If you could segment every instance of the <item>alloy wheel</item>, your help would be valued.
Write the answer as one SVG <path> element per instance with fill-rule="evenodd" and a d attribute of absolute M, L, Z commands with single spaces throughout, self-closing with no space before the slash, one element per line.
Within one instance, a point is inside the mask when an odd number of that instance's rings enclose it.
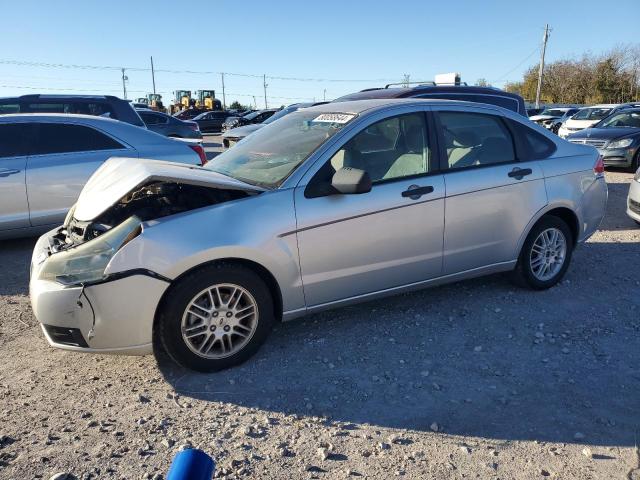
<path fill-rule="evenodd" d="M 532 245 L 529 259 L 530 263 L 531 271 L 535 278 L 541 281 L 547 281 L 551 279 L 560 272 L 566 260 L 567 248 L 566 239 L 562 231 L 557 228 L 549 228 L 542 231 L 538 236 Z"/>
<path fill-rule="evenodd" d="M 187 306 L 182 316 L 181 329 L 183 340 L 190 350 L 198 356 L 209 359 L 221 359 L 234 354 L 242 349 L 251 339 L 257 328 L 259 315 L 257 303 L 249 291 L 240 286 L 232 284 L 217 284 L 203 290 L 194 296 Z"/>

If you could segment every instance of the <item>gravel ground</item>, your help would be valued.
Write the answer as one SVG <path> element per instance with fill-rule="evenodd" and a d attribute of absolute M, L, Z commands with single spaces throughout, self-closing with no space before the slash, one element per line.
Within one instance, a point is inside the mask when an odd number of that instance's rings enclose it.
<path fill-rule="evenodd" d="M 49 478 L 62 471 L 72 478 L 162 479 L 175 452 L 189 445 L 204 449 L 218 460 L 218 475 L 225 478 L 289 479 L 380 478 L 488 478 L 640 479 L 640 458 L 635 445 L 640 419 L 640 230 L 623 212 L 631 174 L 609 171 L 610 198 L 607 216 L 600 231 L 577 250 L 563 284 L 542 293 L 516 289 L 501 274 L 323 313 L 279 326 L 259 353 L 243 366 L 217 374 L 199 374 L 177 368 L 164 358 L 85 355 L 52 349 L 46 343 L 30 310 L 27 294 L 29 256 L 34 240 L 0 242 L 0 397 L 0 478 Z M 217 143 L 208 139 L 210 156 Z"/>

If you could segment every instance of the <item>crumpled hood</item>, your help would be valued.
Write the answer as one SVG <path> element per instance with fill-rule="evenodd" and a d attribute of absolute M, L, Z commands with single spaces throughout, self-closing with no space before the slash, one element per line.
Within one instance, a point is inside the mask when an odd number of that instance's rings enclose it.
<path fill-rule="evenodd" d="M 164 181 L 214 187 L 251 192 L 263 192 L 263 188 L 247 184 L 213 171 L 201 167 L 165 161 L 132 158 L 114 157 L 105 162 L 91 177 L 81 192 L 75 207 L 74 218 L 80 221 L 89 221 L 96 218 L 116 203 L 129 192 L 144 184 L 154 181 Z"/>
<path fill-rule="evenodd" d="M 222 136 L 223 137 L 243 138 L 255 131 L 263 127 L 263 124 L 250 124 L 240 127 L 234 128 L 225 132 Z"/>

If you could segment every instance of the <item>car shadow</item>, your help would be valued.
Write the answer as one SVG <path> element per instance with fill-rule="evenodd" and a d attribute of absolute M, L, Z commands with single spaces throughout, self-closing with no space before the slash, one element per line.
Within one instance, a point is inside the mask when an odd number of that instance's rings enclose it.
<path fill-rule="evenodd" d="M 0 295 L 24 295 L 28 294 L 29 273 L 31 256 L 37 237 L 9 240 L 0 240 L 0 282 Z"/>
<path fill-rule="evenodd" d="M 223 402 L 290 414 L 327 416 L 331 421 L 372 424 L 382 427 L 427 431 L 435 421 L 446 434 L 486 437 L 504 440 L 528 440 L 588 443 L 602 445 L 632 446 L 640 421 L 640 372 L 640 289 L 638 278 L 627 278 L 618 272 L 640 271 L 638 244 L 588 243 L 576 250 L 573 265 L 561 285 L 544 292 L 514 289 L 503 274 L 477 279 L 312 315 L 304 319 L 279 325 L 257 355 L 236 368 L 212 374 L 195 373 L 176 366 L 160 353 L 158 364 L 164 376 L 180 395 L 215 402 Z"/>
<path fill-rule="evenodd" d="M 635 222 L 625 214 L 629 189 L 629 183 L 608 183 L 608 198 L 606 214 L 599 228 L 600 230 L 613 231 L 634 229 L 638 227 Z"/>

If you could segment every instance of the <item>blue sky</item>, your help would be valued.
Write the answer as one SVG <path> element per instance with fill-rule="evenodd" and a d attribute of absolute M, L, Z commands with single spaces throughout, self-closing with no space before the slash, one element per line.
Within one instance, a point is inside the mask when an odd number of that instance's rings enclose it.
<path fill-rule="evenodd" d="M 81 69 L 27 66 L 5 63 L 11 61 L 57 64 L 148 68 L 151 54 L 158 70 L 213 72 L 208 74 L 156 72 L 156 86 L 167 104 L 175 89 L 214 89 L 221 98 L 220 72 L 317 79 L 326 81 L 267 80 L 269 106 L 337 96 L 394 80 L 401 81 L 404 73 L 414 80 L 431 80 L 436 73 L 458 71 L 469 84 L 482 77 L 501 88 L 507 80 L 518 80 L 527 67 L 537 62 L 544 24 L 549 23 L 553 29 L 546 52 L 548 61 L 589 52 L 597 55 L 619 44 L 638 42 L 637 23 L 640 13 L 640 0 L 593 1 L 449 1 L 319 1 L 175 1 L 38 1 L 4 2 L 0 44 L 0 95 L 35 93 L 107 93 L 122 96 L 121 72 L 114 69 Z M 234 100 L 264 106 L 262 78 L 226 75 L 227 104 Z M 151 72 L 128 70 L 129 99 L 152 91 Z"/>

